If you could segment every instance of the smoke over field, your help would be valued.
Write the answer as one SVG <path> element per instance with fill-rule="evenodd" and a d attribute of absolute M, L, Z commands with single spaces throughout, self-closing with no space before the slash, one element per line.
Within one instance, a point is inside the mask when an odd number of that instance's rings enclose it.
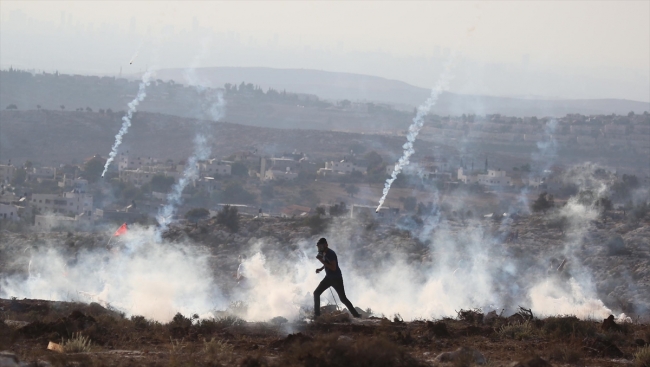
<path fill-rule="evenodd" d="M 596 203 L 607 188 L 606 180 L 593 176 L 594 166 L 575 167 L 571 177 L 582 182 L 582 193 L 593 190 L 594 196 L 576 195 L 563 206 L 543 215 L 527 215 L 484 220 L 436 210 L 423 218 L 424 223 L 397 229 L 393 223 L 378 221 L 371 216 L 353 219 L 331 218 L 326 232 L 313 235 L 302 219 L 282 220 L 271 218 L 245 219 L 239 232 L 234 234 L 211 220 L 196 227 L 172 225 L 163 235 L 163 243 L 156 243 L 154 228 L 134 226 L 110 248 L 105 248 L 103 235 L 85 239 L 82 235 L 32 241 L 5 234 L 3 256 L 8 256 L 12 265 L 2 276 L 0 297 L 10 297 L 93 301 L 112 306 L 131 315 L 141 315 L 158 321 L 169 321 L 177 311 L 208 317 L 238 301 L 241 305 L 238 315 L 250 321 L 264 321 L 279 316 L 292 320 L 311 312 L 313 291 L 322 276 L 315 273 L 316 239 L 323 235 L 338 254 L 348 296 L 355 305 L 379 315 L 400 314 L 404 319 L 453 317 L 459 309 L 478 308 L 511 314 L 520 306 L 530 308 L 537 315 L 573 314 L 583 319 L 607 317 L 611 312 L 625 319 L 617 299 L 626 299 L 635 305 L 635 312 L 647 312 L 648 283 L 629 284 L 624 273 L 605 282 L 604 267 L 595 264 L 614 262 L 608 238 L 623 229 L 613 220 L 606 228 L 598 224 L 601 212 Z M 628 256 L 624 260 L 639 271 L 637 280 L 646 279 L 650 274 L 642 259 Z M 237 266 L 236 259 L 241 253 L 250 255 L 243 263 L 245 281 L 235 284 L 232 278 Z M 629 253 L 647 254 L 647 237 L 642 244 L 624 248 Z M 324 304 L 336 302 L 328 291 L 322 295 Z M 640 234 L 631 231 L 630 244 Z"/>

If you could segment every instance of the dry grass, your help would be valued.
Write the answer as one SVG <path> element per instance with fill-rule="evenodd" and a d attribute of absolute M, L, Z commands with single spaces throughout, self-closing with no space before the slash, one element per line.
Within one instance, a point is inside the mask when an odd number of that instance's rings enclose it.
<path fill-rule="evenodd" d="M 560 339 L 575 338 L 582 338 L 595 335 L 598 330 L 592 321 L 587 321 L 581 320 L 574 316 L 558 316 L 556 317 L 549 317 L 544 320 L 544 324 L 542 330 L 547 336 Z"/>
<path fill-rule="evenodd" d="M 318 337 L 312 341 L 293 346 L 284 356 L 280 364 L 284 366 L 342 367 L 352 366 L 367 367 L 393 366 L 398 367 L 421 367 L 426 365 L 411 356 L 406 349 L 395 344 L 386 339 L 378 337 L 367 337 L 360 335 L 354 340 L 340 340 L 337 334 Z"/>
<path fill-rule="evenodd" d="M 223 340 L 212 338 L 210 341 L 204 340 L 204 351 L 208 359 L 212 361 L 216 361 L 220 360 L 222 361 L 227 360 L 231 360 L 234 348 L 234 347 Z"/>
<path fill-rule="evenodd" d="M 550 351 L 549 356 L 549 361 L 560 362 L 565 363 L 573 365 L 579 365 L 582 361 L 583 355 L 581 351 L 580 346 L 563 345 L 561 346 L 557 346 Z"/>
<path fill-rule="evenodd" d="M 638 350 L 634 355 L 634 366 L 637 367 L 650 367 L 650 345 L 646 345 Z"/>
<path fill-rule="evenodd" d="M 498 335 L 503 338 L 508 338 L 518 340 L 525 340 L 529 339 L 533 337 L 535 333 L 535 329 L 530 321 L 526 321 L 522 323 L 514 322 L 516 323 L 511 323 L 501 326 L 498 331 Z"/>
<path fill-rule="evenodd" d="M 82 353 L 89 352 L 91 348 L 91 342 L 89 338 L 84 336 L 80 333 L 73 333 L 73 338 L 66 340 L 64 340 L 62 344 L 63 348 L 66 353 Z"/>

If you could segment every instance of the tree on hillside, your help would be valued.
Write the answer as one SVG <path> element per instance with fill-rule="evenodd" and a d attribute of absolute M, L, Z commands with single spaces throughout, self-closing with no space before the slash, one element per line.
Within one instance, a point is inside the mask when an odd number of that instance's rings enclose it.
<path fill-rule="evenodd" d="M 18 106 L 14 104 L 10 104 L 5 108 L 8 110 L 15 110 L 19 109 L 16 107 Z"/>
<path fill-rule="evenodd" d="M 103 171 L 106 160 L 100 156 L 97 155 L 85 162 L 82 176 L 90 182 L 96 182 L 100 178 Z"/>
<path fill-rule="evenodd" d="M 232 207 L 226 204 L 222 209 L 216 216 L 216 223 L 224 225 L 233 232 L 237 232 L 239 228 L 239 222 L 238 211 L 236 207 Z"/>
<path fill-rule="evenodd" d="M 554 205 L 554 200 L 553 195 L 548 194 L 547 192 L 542 192 L 538 197 L 533 203 L 531 207 L 531 209 L 535 212 L 540 212 L 540 211 L 545 213 L 548 209 L 551 209 Z"/>
<path fill-rule="evenodd" d="M 26 169 L 24 168 L 17 168 L 12 179 L 11 184 L 14 186 L 20 185 L 24 183 L 26 178 Z"/>
<path fill-rule="evenodd" d="M 351 197 L 353 197 L 359 192 L 359 188 L 357 186 L 353 185 L 346 185 L 345 190 L 347 194 Z"/>
<path fill-rule="evenodd" d="M 64 105 L 60 105 L 60 107 L 62 111 L 65 110 L 65 106 Z"/>
<path fill-rule="evenodd" d="M 347 214 L 348 210 L 344 201 L 339 204 L 336 204 L 332 206 L 330 206 L 329 211 L 330 216 L 341 216 Z"/>
<path fill-rule="evenodd" d="M 209 212 L 206 208 L 194 208 L 190 210 L 185 214 L 185 217 L 188 221 L 196 223 L 197 222 L 208 217 L 209 217 L 210 213 Z"/>

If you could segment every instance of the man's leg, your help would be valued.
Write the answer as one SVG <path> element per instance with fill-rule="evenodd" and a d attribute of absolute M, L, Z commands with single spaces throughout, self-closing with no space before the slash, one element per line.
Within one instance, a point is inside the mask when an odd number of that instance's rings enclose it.
<path fill-rule="evenodd" d="M 355 317 L 360 317 L 359 313 L 356 310 L 351 302 L 347 299 L 344 288 L 343 279 L 341 278 L 334 281 L 332 282 L 332 286 L 336 291 L 342 303 L 347 307 L 351 314 Z"/>
<path fill-rule="evenodd" d="M 316 317 L 320 316 L 320 298 L 321 294 L 331 286 L 329 279 L 327 277 L 322 280 L 318 286 L 314 291 L 314 316 Z"/>

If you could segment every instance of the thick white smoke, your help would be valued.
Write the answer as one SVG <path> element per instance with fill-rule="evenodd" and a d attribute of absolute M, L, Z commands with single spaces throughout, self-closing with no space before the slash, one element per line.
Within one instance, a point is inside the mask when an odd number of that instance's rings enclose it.
<path fill-rule="evenodd" d="M 424 118 L 436 103 L 441 93 L 449 87 L 449 83 L 453 77 L 451 72 L 455 57 L 455 53 L 453 53 L 445 66 L 444 70 L 435 86 L 432 89 L 429 98 L 421 105 L 417 109 L 416 115 L 413 119 L 413 123 L 409 127 L 407 135 L 407 141 L 403 146 L 403 154 L 396 164 L 390 177 L 386 181 L 382 196 L 379 201 L 377 212 L 381 208 L 387 196 L 392 184 L 404 167 L 408 165 L 410 156 L 414 153 L 414 142 L 424 123 Z"/>
<path fill-rule="evenodd" d="M 209 265 L 209 252 L 197 246 L 183 244 L 153 243 L 153 228 L 130 227 L 127 233 L 113 240 L 111 250 L 101 247 L 78 253 L 73 260 L 63 255 L 60 248 L 43 246 L 33 250 L 28 279 L 23 275 L 0 279 L 0 297 L 6 298 L 11 297 L 68 301 L 97 302 L 107 307 L 112 307 L 131 315 L 140 315 L 162 322 L 170 321 L 175 313 L 200 313 L 225 306 L 220 290 L 215 285 Z"/>
<path fill-rule="evenodd" d="M 136 110 L 137 106 L 146 98 L 146 88 L 150 83 L 153 73 L 153 69 L 150 69 L 145 72 L 140 83 L 138 92 L 136 96 L 128 105 L 128 109 L 125 116 L 122 117 L 122 125 L 118 133 L 115 137 L 115 140 L 101 176 L 103 177 L 107 171 L 109 166 L 117 155 L 118 149 L 122 142 L 123 136 L 127 133 L 129 128 L 131 125 L 131 121 L 133 114 Z"/>
<path fill-rule="evenodd" d="M 536 222 L 545 218 L 525 218 L 518 243 L 505 243 L 500 225 L 482 219 L 456 220 L 434 216 L 430 225 L 412 229 L 414 241 L 410 238 L 384 234 L 392 229 L 383 227 L 368 230 L 363 223 L 336 217 L 325 235 L 332 249 L 337 252 L 344 278 L 347 296 L 355 306 L 388 316 L 398 312 L 406 320 L 455 316 L 457 310 L 479 307 L 486 311 L 506 309 L 506 315 L 516 311 L 517 306 L 530 307 L 537 316 L 572 314 L 584 319 L 606 317 L 612 312 L 598 297 L 590 269 L 581 264 L 586 252 L 605 245 L 585 240 L 599 216 L 598 206 L 573 197 L 567 205 L 544 217 L 551 220 L 553 215 L 568 218 L 563 234 L 538 228 Z M 119 238 L 121 243 L 112 250 L 97 249 L 79 253 L 74 261 L 54 250 L 33 249 L 25 271 L 31 275 L 0 280 L 0 297 L 22 297 L 61 300 L 91 300 L 160 321 L 167 321 L 177 312 L 206 314 L 215 309 L 223 309 L 232 301 L 243 300 L 248 306 L 244 318 L 250 321 L 266 321 L 278 315 L 293 320 L 313 305 L 312 293 L 324 275 L 314 273 L 320 263 L 314 258 L 316 237 L 296 241 L 292 244 L 268 243 L 269 239 L 252 240 L 242 250 L 252 255 L 244 263 L 246 281 L 231 292 L 227 300 L 221 293 L 208 265 L 209 250 L 190 243 L 185 244 L 153 243 L 154 230 L 134 228 Z M 596 198 L 606 193 L 607 181 L 593 175 L 596 166 L 588 165 L 571 169 L 567 178 L 596 193 Z M 567 271 L 559 273 L 550 258 L 565 258 Z M 322 295 L 322 304 L 334 303 L 329 291 Z"/>

